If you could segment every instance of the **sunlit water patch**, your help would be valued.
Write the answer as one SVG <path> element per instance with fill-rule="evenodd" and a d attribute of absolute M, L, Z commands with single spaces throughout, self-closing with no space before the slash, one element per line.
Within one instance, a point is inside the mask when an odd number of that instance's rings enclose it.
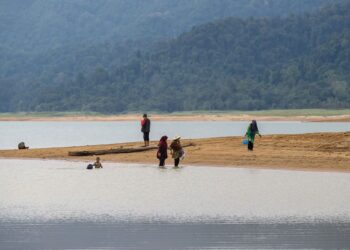
<path fill-rule="evenodd" d="M 62 161 L 12 160 L 0 160 L 0 249 L 32 250 L 45 249 L 347 249 L 350 244 L 349 236 L 350 232 L 350 174 L 342 173 L 286 171 L 230 168 L 196 167 L 187 167 L 176 170 L 169 168 L 163 171 L 152 165 L 131 165 L 111 163 L 104 163 L 104 169 L 85 170 L 85 163 Z"/>
<path fill-rule="evenodd" d="M 170 168 L 163 171 L 152 165 L 129 165 L 113 163 L 104 163 L 104 169 L 85 170 L 85 163 L 62 161 L 10 160 L 0 160 L 0 220 L 7 220 L 83 220 L 96 221 L 113 220 L 180 221 L 257 221 L 261 220 L 274 223 L 280 220 L 299 221 L 330 221 L 334 220 L 349 221 L 350 215 L 350 174 L 344 173 L 288 171 L 229 168 L 197 167 L 187 167 L 177 170 Z"/>

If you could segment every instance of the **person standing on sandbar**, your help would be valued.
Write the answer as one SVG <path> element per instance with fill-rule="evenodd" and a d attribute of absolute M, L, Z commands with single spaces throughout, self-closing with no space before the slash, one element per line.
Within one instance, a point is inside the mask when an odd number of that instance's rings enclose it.
<path fill-rule="evenodd" d="M 151 121 L 148 119 L 147 114 L 144 114 L 143 116 L 143 120 L 141 122 L 141 132 L 143 133 L 144 145 L 145 147 L 149 146 L 149 136 L 151 124 Z"/>
<path fill-rule="evenodd" d="M 254 145 L 255 136 L 257 133 L 260 137 L 261 139 L 261 135 L 258 128 L 256 120 L 253 120 L 249 125 L 246 133 L 245 136 L 247 138 L 248 142 L 247 147 L 249 151 L 253 151 Z"/>

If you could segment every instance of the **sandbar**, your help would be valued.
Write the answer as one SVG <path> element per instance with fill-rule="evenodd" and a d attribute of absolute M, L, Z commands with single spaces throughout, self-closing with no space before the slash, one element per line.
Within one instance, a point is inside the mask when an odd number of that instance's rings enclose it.
<path fill-rule="evenodd" d="M 180 164 L 183 166 L 211 166 L 234 167 L 266 168 L 281 169 L 350 172 L 350 132 L 340 132 L 336 133 L 317 133 L 286 135 L 268 135 L 256 138 L 254 151 L 248 151 L 245 145 L 242 145 L 242 137 L 229 137 L 194 139 L 186 139 L 182 140 L 183 144 L 192 142 L 196 145 L 185 149 L 186 153 L 186 157 Z M 29 159 L 27 158 L 44 159 L 59 159 L 88 162 L 93 162 L 96 156 L 68 156 L 69 151 L 114 149 L 122 147 L 127 148 L 140 147 L 144 142 L 134 142 L 130 143 L 124 143 L 101 145 L 93 145 L 69 147 L 59 147 L 23 150 L 0 150 L 0 157 L 4 158 Z M 137 163 L 144 163 L 157 165 L 156 150 L 122 154 L 113 154 L 101 155 L 102 162 Z M 173 166 L 173 161 L 170 155 L 165 164 L 169 167 Z M 151 145 L 156 146 L 158 141 L 152 141 Z"/>

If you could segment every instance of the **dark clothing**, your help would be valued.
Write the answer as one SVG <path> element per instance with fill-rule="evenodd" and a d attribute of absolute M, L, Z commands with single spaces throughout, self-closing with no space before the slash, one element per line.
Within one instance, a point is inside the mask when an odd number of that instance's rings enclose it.
<path fill-rule="evenodd" d="M 180 158 L 183 154 L 183 149 L 179 140 L 175 140 L 171 143 L 170 148 L 172 151 L 172 156 L 175 160 L 176 159 Z"/>
<path fill-rule="evenodd" d="M 246 146 L 249 148 L 247 149 L 252 151 L 254 146 L 254 142 L 256 134 L 260 135 L 259 130 L 257 124 L 255 120 L 253 120 L 251 124 L 248 127 L 246 134 L 246 136 L 248 140 L 248 145 Z"/>
<path fill-rule="evenodd" d="M 259 130 L 256 130 L 253 124 L 251 123 L 248 127 L 246 134 L 247 139 L 253 143 L 254 143 L 256 133 L 257 134 L 259 134 L 260 136 Z"/>
<path fill-rule="evenodd" d="M 18 145 L 18 149 L 22 150 L 23 149 L 27 149 L 30 147 L 26 147 L 24 142 L 20 142 Z"/>
<path fill-rule="evenodd" d="M 150 140 L 149 137 L 149 132 L 143 132 L 143 137 L 144 141 L 149 141 Z"/>
<path fill-rule="evenodd" d="M 168 136 L 162 136 L 159 142 L 158 146 L 157 157 L 159 160 L 159 165 L 160 167 L 164 167 L 165 163 L 165 159 L 168 157 L 167 154 L 167 148 L 168 150 L 167 141 Z"/>
<path fill-rule="evenodd" d="M 144 133 L 149 133 L 150 131 L 151 123 L 149 119 L 147 118 L 146 118 L 142 120 L 141 123 L 141 131 Z"/>
<path fill-rule="evenodd" d="M 172 154 L 173 159 L 174 157 L 174 166 L 177 167 L 178 167 L 180 160 L 184 153 L 183 149 L 179 140 L 175 140 L 171 143 L 170 147 Z"/>
<path fill-rule="evenodd" d="M 253 120 L 251 124 L 251 129 L 252 133 L 259 133 L 259 131 L 256 120 Z"/>
<path fill-rule="evenodd" d="M 164 158 L 160 158 L 159 161 L 159 165 L 160 167 L 164 167 L 165 165 L 165 159 Z"/>
<path fill-rule="evenodd" d="M 251 150 L 252 151 L 254 146 L 253 142 L 249 141 L 248 142 L 248 150 Z"/>
<path fill-rule="evenodd" d="M 159 159 L 166 159 L 168 157 L 167 152 L 168 147 L 167 144 L 166 139 L 167 141 L 167 136 L 163 136 L 159 142 L 158 146 L 157 157 Z"/>

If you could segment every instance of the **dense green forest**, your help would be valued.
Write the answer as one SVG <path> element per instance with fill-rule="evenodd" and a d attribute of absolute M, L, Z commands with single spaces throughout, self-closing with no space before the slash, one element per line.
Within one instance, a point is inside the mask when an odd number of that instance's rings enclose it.
<path fill-rule="evenodd" d="M 0 5 L 0 33 L 1 39 L 0 44 L 8 48 L 14 48 L 20 51 L 44 51 L 66 46 L 83 45 L 91 45 L 108 41 L 151 39 L 174 37 L 196 25 L 202 24 L 213 20 L 228 17 L 286 16 L 292 13 L 299 13 L 316 9 L 324 4 L 341 0 L 212 0 L 97 0 L 1 0 Z"/>
<path fill-rule="evenodd" d="M 127 63 L 135 54 L 138 50 L 147 51 L 155 44 L 170 37 L 174 37 L 196 25 L 229 16 L 243 17 L 258 16 L 283 16 L 294 13 L 317 9 L 332 0 L 238 0 L 135 0 L 131 1 L 117 0 L 102 0 L 96 1 L 74 0 L 2 0 L 0 6 L 0 79 L 6 79 L 16 83 L 30 82 L 37 81 L 49 84 L 57 79 L 64 80 L 78 74 L 92 72 L 97 68 L 110 69 Z"/>
<path fill-rule="evenodd" d="M 343 5 L 330 5 L 311 14 L 287 16 L 287 9 L 292 13 L 300 13 L 304 10 L 312 10 L 327 2 L 319 0 L 301 1 L 268 0 L 264 1 L 230 1 L 222 0 L 210 7 L 209 1 L 191 1 L 201 5 L 191 12 L 185 11 L 188 2 L 178 5 L 181 1 L 161 1 L 154 0 L 147 2 L 158 6 L 160 12 L 166 7 L 183 15 L 178 21 L 181 28 L 170 34 L 171 28 L 167 22 L 159 22 L 164 28 L 151 24 L 146 30 L 147 23 L 141 18 L 123 27 L 130 32 L 126 39 L 118 39 L 116 34 L 123 34 L 117 25 L 113 26 L 116 32 L 92 41 L 84 38 L 86 29 L 74 37 L 84 43 L 61 40 L 54 35 L 43 39 L 51 46 L 39 45 L 38 47 L 30 45 L 30 41 L 38 41 L 36 32 L 42 28 L 35 30 L 33 36 L 23 40 L 27 45 L 11 42 L 11 36 L 0 42 L 0 111 L 95 111 L 108 113 L 115 112 L 149 110 L 170 111 L 193 110 L 228 110 L 232 109 L 251 110 L 277 108 L 350 108 L 350 27 L 350 1 L 340 1 Z M 216 19 L 221 16 L 237 16 L 200 25 L 170 40 L 165 37 L 173 37 L 196 24 Z M 21 11 L 27 12 L 40 1 L 26 1 L 28 6 Z M 157 35 L 148 34 L 141 37 L 151 26 Z M 97 14 L 103 7 L 94 6 L 89 10 Z M 135 13 L 145 12 L 144 8 L 135 6 Z M 89 1 L 72 1 L 80 7 Z M 121 4 L 125 1 L 106 1 L 109 4 Z M 255 10 L 257 17 L 241 19 L 237 17 L 250 17 Z M 55 1 L 48 1 L 42 6 L 52 6 Z M 210 19 L 206 19 L 204 10 L 209 10 Z M 145 31 L 138 29 L 141 21 Z M 69 1 L 58 1 L 68 5 Z M 51 45 L 56 40 L 58 46 Z M 98 1 L 91 1 L 93 6 Z"/>

